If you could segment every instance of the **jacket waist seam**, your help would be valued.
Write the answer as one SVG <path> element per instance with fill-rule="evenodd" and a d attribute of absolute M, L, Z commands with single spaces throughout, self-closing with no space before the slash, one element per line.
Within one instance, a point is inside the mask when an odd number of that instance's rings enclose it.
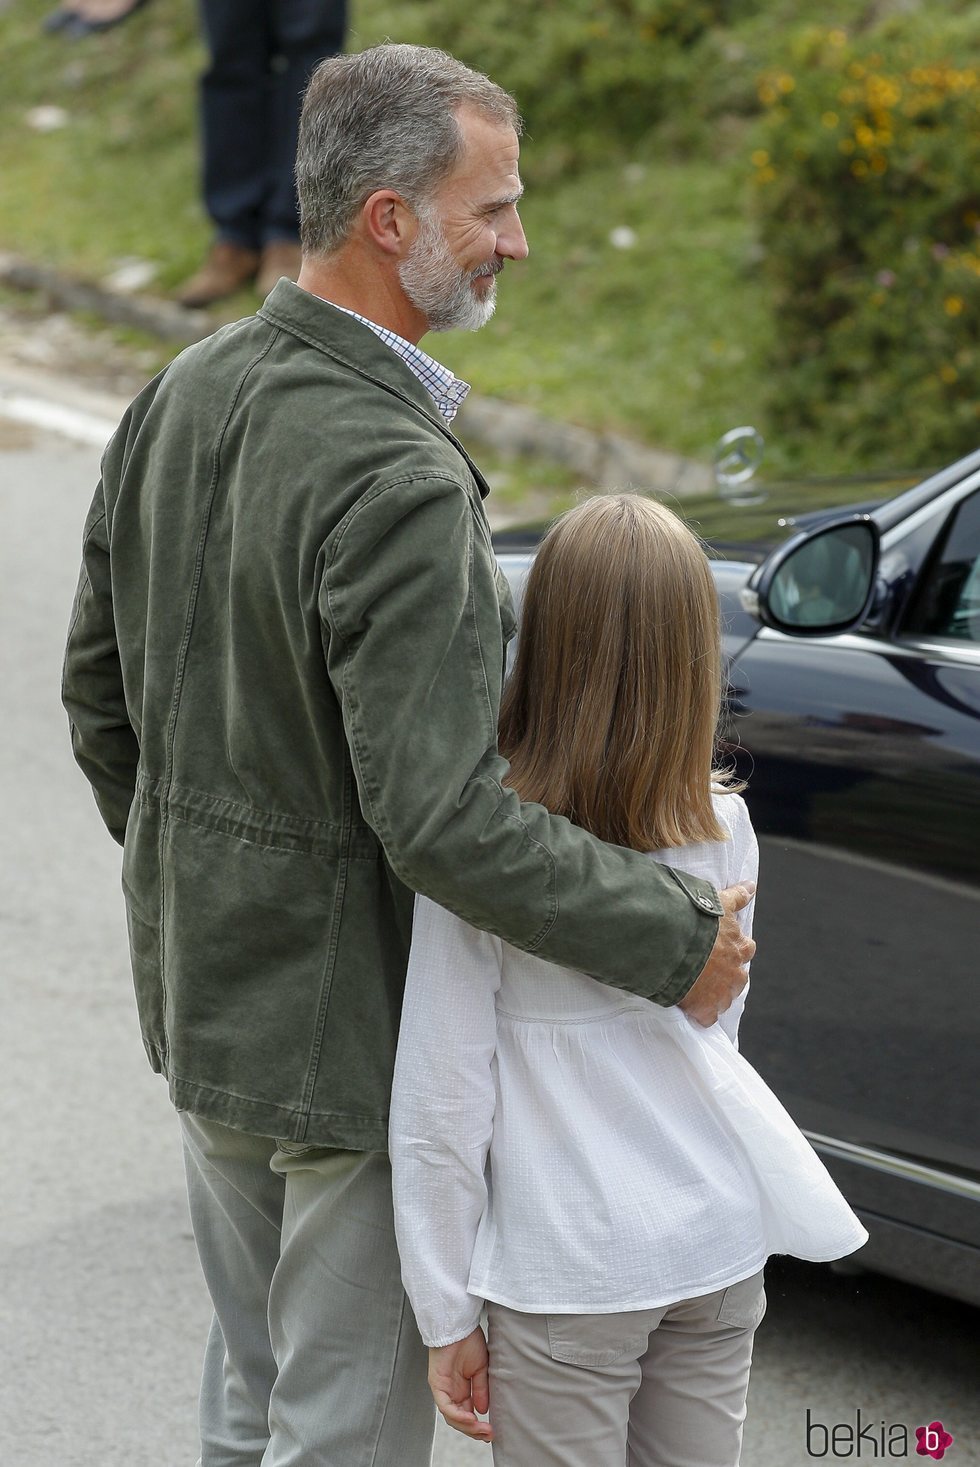
<path fill-rule="evenodd" d="M 162 779 L 151 780 L 142 775 L 137 780 L 136 798 L 144 805 L 156 806 L 178 820 L 206 831 L 222 833 L 249 843 L 287 852 L 300 851 L 310 854 L 347 855 L 351 858 L 376 860 L 382 852 L 375 835 L 368 828 L 352 827 L 347 832 L 343 825 L 249 808 L 186 786 L 172 785 L 164 795 Z"/>
<path fill-rule="evenodd" d="M 343 1123 L 355 1128 L 368 1130 L 380 1126 L 388 1126 L 388 1116 L 382 1115 L 317 1109 L 280 1100 L 261 1099 L 244 1095 L 233 1090 L 192 1080 L 178 1073 L 167 1063 L 167 1054 L 156 1044 L 152 1044 L 152 1048 L 163 1063 L 162 1072 L 170 1083 L 182 1089 L 233 1101 L 244 1106 L 257 1109 L 271 1108 L 296 1117 Z"/>

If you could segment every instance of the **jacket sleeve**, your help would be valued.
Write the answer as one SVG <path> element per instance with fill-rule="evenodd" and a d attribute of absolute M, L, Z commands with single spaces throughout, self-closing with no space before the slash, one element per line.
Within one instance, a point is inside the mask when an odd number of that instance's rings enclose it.
<path fill-rule="evenodd" d="M 465 1338 L 479 1323 L 482 1300 L 468 1292 L 468 1280 L 480 1222 L 487 1203 L 485 1169 L 493 1127 L 495 1089 L 492 1068 L 496 1039 L 495 995 L 500 985 L 501 945 L 499 940 L 470 926 L 424 898 L 417 899 L 391 1103 L 389 1145 L 392 1168 L 395 1222 L 403 1278 L 423 1339 L 428 1346 L 441 1346 Z"/>
<path fill-rule="evenodd" d="M 484 517 L 464 487 L 452 480 L 424 477 L 374 486 L 349 512 L 326 548 L 320 598 L 328 670 L 340 700 L 364 817 L 378 836 L 399 879 L 470 923 L 523 949 L 669 1006 L 681 999 L 702 969 L 715 938 L 720 907 L 713 887 L 653 863 L 645 855 L 605 844 L 538 805 L 524 803 L 501 783 L 508 766 L 496 751 L 496 730 L 503 657 L 495 562 Z"/>
<path fill-rule="evenodd" d="M 62 697 L 69 719 L 74 756 L 93 788 L 98 807 L 111 836 L 122 845 L 135 788 L 139 744 L 127 712 L 112 607 L 108 535 L 105 504 L 100 483 L 84 529 L 82 564 L 73 608 L 63 672 Z"/>

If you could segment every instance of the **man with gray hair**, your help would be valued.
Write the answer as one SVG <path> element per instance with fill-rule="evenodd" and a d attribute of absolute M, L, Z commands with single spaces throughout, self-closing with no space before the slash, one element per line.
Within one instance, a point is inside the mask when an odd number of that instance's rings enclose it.
<path fill-rule="evenodd" d="M 192 1221 L 214 1309 L 201 1390 L 201 1467 L 419 1467 L 429 1459 L 433 1420 L 423 1346 L 401 1288 L 393 1231 L 386 1135 L 388 1096 L 416 890 L 520 947 L 711 1023 L 743 985 L 750 951 L 732 915 L 749 893 L 724 893 L 591 836 L 509 791 L 494 739 L 506 641 L 515 628 L 509 593 L 494 560 L 482 501 L 488 486 L 448 426 L 468 388 L 417 346 L 425 331 L 480 327 L 492 314 L 499 271 L 528 252 L 519 216 L 518 114 L 510 96 L 438 50 L 388 45 L 322 64 L 307 90 L 297 162 L 305 261 L 297 285 L 281 280 L 259 312 L 186 351 L 136 399 L 108 448 L 86 532 L 63 684 L 75 750 L 110 832 L 124 846 L 123 877 L 143 1044 L 181 1114 Z"/>

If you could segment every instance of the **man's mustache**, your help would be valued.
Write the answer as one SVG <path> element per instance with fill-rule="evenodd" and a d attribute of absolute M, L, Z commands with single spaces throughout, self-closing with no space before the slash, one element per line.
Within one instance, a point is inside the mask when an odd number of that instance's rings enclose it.
<path fill-rule="evenodd" d="M 495 257 L 490 261 L 471 272 L 471 278 L 477 278 L 494 276 L 499 273 L 503 269 L 504 263 L 503 259 Z"/>

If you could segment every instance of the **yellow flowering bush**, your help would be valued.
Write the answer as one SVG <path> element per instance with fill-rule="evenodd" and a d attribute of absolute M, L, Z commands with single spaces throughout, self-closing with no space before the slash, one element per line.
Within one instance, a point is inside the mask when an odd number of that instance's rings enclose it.
<path fill-rule="evenodd" d="M 913 467 L 941 461 L 980 443 L 980 68 L 958 58 L 977 54 L 976 47 L 947 52 L 949 35 L 918 31 L 911 24 L 853 39 L 843 30 L 808 29 L 797 47 L 792 71 L 761 76 L 758 91 L 764 114 L 749 161 L 765 271 L 773 288 L 780 329 L 772 407 L 785 425 L 817 426 L 845 437 L 857 454 L 887 455 L 894 466 Z"/>

